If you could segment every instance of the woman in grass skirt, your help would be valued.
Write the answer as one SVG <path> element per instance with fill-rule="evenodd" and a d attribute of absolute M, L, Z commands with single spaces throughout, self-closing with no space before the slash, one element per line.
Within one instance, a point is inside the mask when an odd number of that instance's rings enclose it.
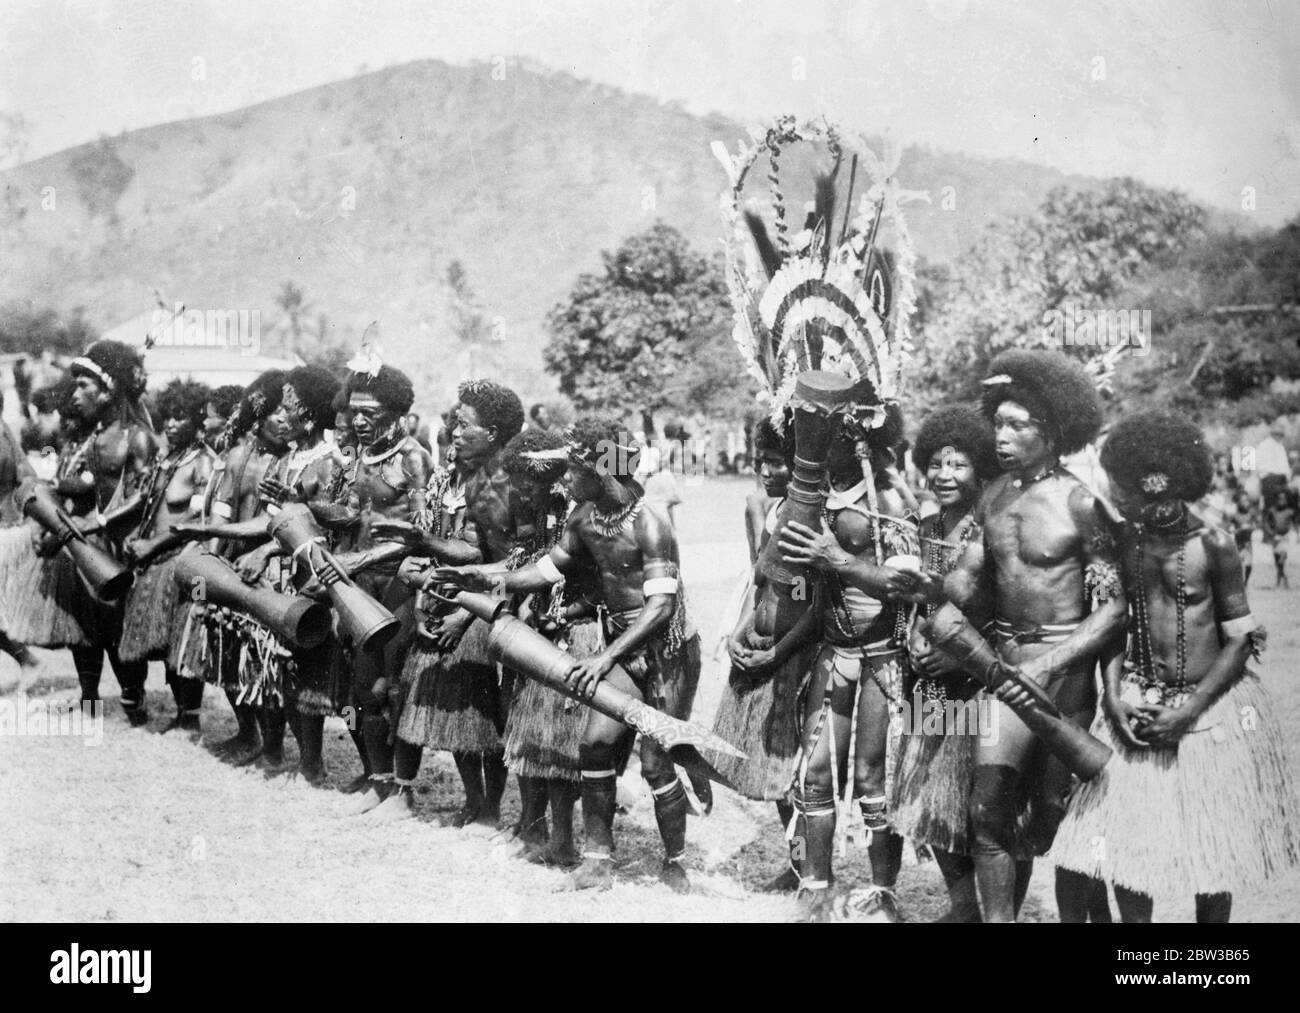
<path fill-rule="evenodd" d="M 505 735 L 505 761 L 508 769 L 518 776 L 523 804 L 519 828 L 528 861 L 549 866 L 572 867 L 580 861 L 573 837 L 573 809 L 580 793 L 579 751 L 588 708 L 537 681 L 516 674 Z M 514 437 L 503 451 L 501 465 L 510 482 L 519 550 L 509 559 L 511 569 L 534 561 L 551 550 L 563 528 L 570 503 L 557 485 L 567 471 L 567 453 L 564 440 L 557 432 L 529 429 Z M 603 647 L 593 608 L 586 604 L 582 593 L 590 581 L 565 581 L 532 596 L 531 618 L 535 626 L 578 660 L 594 656 Z M 548 801 L 551 813 L 551 829 L 545 825 Z"/>
<path fill-rule="evenodd" d="M 964 705 L 976 698 L 979 685 L 960 673 L 946 657 L 934 651 L 916 627 L 935 610 L 928 604 L 915 612 L 908 644 L 911 674 L 905 690 L 911 718 L 905 721 L 890 806 L 894 828 L 917 847 L 928 846 L 944 878 L 951 906 L 943 921 L 979 922 L 980 918 L 970 846 L 968 807 L 979 727 L 975 721 L 960 730 L 944 727 L 924 733 L 926 714 L 955 712 L 947 704 Z M 980 535 L 972 513 L 984 481 L 999 472 L 990 425 L 974 406 L 956 405 L 939 408 L 926 419 L 916 439 L 914 458 L 940 508 L 919 523 L 923 570 L 941 580 L 953 568 L 969 543 Z"/>
<path fill-rule="evenodd" d="M 1058 866 L 1112 883 L 1123 921 L 1150 922 L 1155 901 L 1194 897 L 1198 922 L 1228 921 L 1234 889 L 1257 886 L 1295 866 L 1300 856 L 1300 817 L 1276 706 L 1246 662 L 1262 648 L 1263 632 L 1249 610 L 1233 535 L 1208 525 L 1187 507 L 1207 493 L 1212 474 L 1212 461 L 1200 430 L 1177 412 L 1146 411 L 1120 421 L 1101 450 L 1115 502 L 1130 522 L 1124 544 L 1124 580 L 1131 612 L 1129 651 L 1125 663 L 1107 668 L 1102 710 L 1091 731 L 1116 751 L 1099 776 L 1076 789 L 1051 853 Z"/>
<path fill-rule="evenodd" d="M 798 625 L 778 644 L 753 632 L 756 597 L 752 568 L 773 534 L 793 468 L 794 445 L 792 420 L 781 435 L 766 417 L 755 428 L 755 447 L 763 490 L 746 499 L 746 527 L 752 557 L 738 616 L 727 641 L 730 669 L 714 719 L 713 732 L 746 754 L 746 759 L 711 753 L 710 760 L 740 794 L 757 801 L 774 801 L 783 827 L 789 826 L 794 814 L 788 797 L 800 748 L 801 717 L 798 700 L 816 650 L 819 611 L 814 600 Z M 794 891 L 798 886 L 798 874 L 790 867 L 765 887 L 772 892 Z"/>
<path fill-rule="evenodd" d="M 57 551 L 35 523 L 22 520 L 11 487 L 4 497 L 5 505 L 0 512 L 0 630 L 12 644 L 55 648 L 89 645 L 95 632 L 94 599 L 67 552 Z M 85 466 L 83 450 L 87 435 L 82 424 L 69 407 L 70 379 L 59 384 L 53 396 L 61 407 L 62 419 L 60 425 L 62 444 L 55 482 L 68 473 L 79 473 Z M 12 463 L 14 484 L 31 476 L 31 468 L 20 454 Z"/>
<path fill-rule="evenodd" d="M 124 542 L 125 551 L 137 574 L 126 599 L 123 624 L 118 650 L 123 662 L 163 660 L 178 711 L 170 727 L 198 735 L 203 683 L 200 677 L 184 677 L 176 665 L 175 646 L 182 641 L 189 616 L 190 595 L 174 581 L 176 561 L 185 539 L 172 531 L 172 525 L 200 519 L 215 455 L 205 442 L 203 424 L 211 394 L 206 384 L 174 379 L 158 396 L 158 413 L 170 448 L 166 456 L 156 459 L 134 503 L 125 504 L 118 514 L 139 513 L 135 533 Z"/>

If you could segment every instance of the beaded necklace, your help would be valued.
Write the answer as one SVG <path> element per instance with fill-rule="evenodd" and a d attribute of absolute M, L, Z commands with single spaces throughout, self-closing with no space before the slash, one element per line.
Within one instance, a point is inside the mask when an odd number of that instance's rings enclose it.
<path fill-rule="evenodd" d="M 954 567 L 973 537 L 976 530 L 972 513 L 968 511 L 957 523 L 947 539 L 943 537 L 947 524 L 945 508 L 941 507 L 936 520 L 936 527 L 939 537 L 921 537 L 924 547 L 924 572 L 940 577 L 946 576 Z M 924 613 L 928 618 L 937 611 L 938 606 L 928 602 L 924 607 Z"/>
<path fill-rule="evenodd" d="M 830 593 L 831 613 L 836 626 L 843 635 L 856 643 L 859 636 L 850 611 L 844 599 L 844 590 L 842 581 L 837 573 L 831 572 L 826 583 Z M 899 643 L 905 642 L 908 622 L 906 611 L 894 605 L 884 605 L 894 609 L 894 620 L 893 639 Z M 873 518 L 873 539 L 877 547 L 878 559 L 881 539 L 879 520 L 888 521 L 903 529 L 908 522 L 896 518 L 875 514 Z M 821 513 L 823 528 L 834 536 L 835 531 L 833 514 L 823 505 Z M 835 511 L 836 517 L 840 511 Z"/>
<path fill-rule="evenodd" d="M 1145 583 L 1144 566 L 1146 532 L 1144 524 L 1136 524 L 1137 538 L 1135 549 L 1135 571 L 1136 591 L 1134 610 L 1138 663 L 1144 675 L 1151 680 L 1155 680 L 1154 657 L 1150 635 L 1150 624 Z M 1176 523 L 1179 545 L 1177 554 L 1175 599 L 1176 605 L 1176 679 L 1174 685 L 1174 693 L 1182 691 L 1186 684 L 1186 618 L 1187 594 L 1185 564 L 1188 527 L 1185 510 Z"/>

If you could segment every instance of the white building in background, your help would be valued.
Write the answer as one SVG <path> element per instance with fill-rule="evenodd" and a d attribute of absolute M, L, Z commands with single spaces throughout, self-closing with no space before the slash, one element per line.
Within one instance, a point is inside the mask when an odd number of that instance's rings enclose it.
<path fill-rule="evenodd" d="M 256 310 L 188 310 L 173 317 L 156 310 L 150 310 L 103 332 L 100 337 L 142 347 L 151 335 L 155 343 L 145 354 L 149 389 L 158 389 L 174 378 L 192 378 L 213 388 L 231 383 L 245 386 L 261 373 L 270 369 L 292 369 L 304 363 L 300 356 L 289 358 L 268 356 L 261 353 L 261 312 Z"/>

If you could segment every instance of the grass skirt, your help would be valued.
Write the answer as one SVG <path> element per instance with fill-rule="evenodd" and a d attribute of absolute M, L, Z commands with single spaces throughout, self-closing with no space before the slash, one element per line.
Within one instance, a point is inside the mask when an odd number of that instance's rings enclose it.
<path fill-rule="evenodd" d="M 1056 864 L 1153 897 L 1172 898 L 1231 891 L 1257 885 L 1296 865 L 1300 849 L 1300 816 L 1275 707 L 1254 673 L 1247 672 L 1173 749 L 1130 750 L 1117 740 L 1104 713 L 1099 714 L 1091 733 L 1115 749 L 1115 755 L 1097 778 L 1079 787 L 1071 798 L 1050 856 Z M 1137 703 L 1140 689 L 1135 679 L 1125 677 L 1122 698 Z"/>
<path fill-rule="evenodd" d="M 711 731 L 746 754 L 748 759 L 711 753 L 709 758 L 741 795 L 754 800 L 770 801 L 784 799 L 791 785 L 800 748 L 802 719 L 798 702 L 803 683 L 810 670 L 818 646 L 813 643 L 796 652 L 778 670 L 755 679 L 740 671 L 732 671 L 722 693 Z"/>
<path fill-rule="evenodd" d="M 37 555 L 31 536 L 37 531 L 30 523 L 0 528 L 0 628 L 15 642 L 46 648 L 89 645 L 95 641 L 95 599 L 81 578 L 67 553 L 62 550 L 49 559 Z"/>
<path fill-rule="evenodd" d="M 474 620 L 453 652 L 446 652 L 421 640 L 413 644 L 406 658 L 401 677 L 401 706 L 397 735 L 405 741 L 427 748 L 460 752 L 490 752 L 502 749 L 501 733 L 503 709 L 496 663 L 489 660 L 487 649 L 489 626 L 480 620 Z"/>
<path fill-rule="evenodd" d="M 579 748 L 589 713 L 588 707 L 532 679 L 517 677 L 516 691 L 506 729 L 505 762 L 512 772 L 520 776 L 580 781 Z M 576 624 L 568 632 L 568 653 L 579 661 L 592 657 L 603 648 L 598 625 L 595 621 Z"/>
<path fill-rule="evenodd" d="M 897 832 L 917 845 L 927 845 L 953 854 L 968 855 L 971 842 L 968 811 L 974 771 L 978 736 L 965 734 L 913 734 L 906 727 L 902 734 L 890 808 L 890 821 Z"/>
<path fill-rule="evenodd" d="M 183 632 L 188 610 L 189 599 L 175 581 L 174 572 L 179 551 L 136 572 L 135 580 L 125 599 L 124 619 L 119 644 L 119 655 L 123 661 L 168 659 Z"/>

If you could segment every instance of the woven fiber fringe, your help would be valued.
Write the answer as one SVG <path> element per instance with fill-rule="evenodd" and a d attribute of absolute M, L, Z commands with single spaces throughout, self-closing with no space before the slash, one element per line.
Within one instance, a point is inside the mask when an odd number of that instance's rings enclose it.
<path fill-rule="evenodd" d="M 917 845 L 927 845 L 954 854 L 968 854 L 970 843 L 968 811 L 978 735 L 911 734 L 904 728 L 890 806 L 890 820 L 897 832 Z"/>
<path fill-rule="evenodd" d="M 210 670 L 216 668 L 215 659 L 209 639 L 209 631 L 206 619 L 208 608 L 202 603 L 194 602 L 186 609 L 183 604 L 177 611 L 177 634 L 173 640 L 168 658 L 168 665 L 183 678 L 204 680 L 211 683 L 216 677 Z"/>
<path fill-rule="evenodd" d="M 519 683 L 508 720 L 505 741 L 505 761 L 509 769 L 518 776 L 571 780 L 580 781 L 579 748 L 589 712 L 587 707 L 534 680 L 518 677 Z M 603 646 L 596 622 L 585 622 L 570 628 L 568 638 L 568 653 L 578 660 L 593 657 Z"/>
<path fill-rule="evenodd" d="M 189 600 L 173 578 L 178 553 L 150 565 L 137 574 L 125 600 L 125 612 L 119 646 L 119 655 L 123 661 L 167 659 L 173 650 L 173 639 L 181 628 L 176 617 L 181 613 L 183 622 L 183 608 Z"/>
<path fill-rule="evenodd" d="M 1186 898 L 1189 894 L 1229 892 L 1258 885 L 1297 864 L 1300 853 L 1300 815 L 1276 709 L 1257 676 L 1249 672 L 1212 707 L 1174 749 L 1129 750 L 1115 739 L 1108 720 L 1100 713 L 1091 731 L 1113 747 L 1116 754 L 1096 779 L 1081 786 L 1072 797 L 1050 856 L 1056 864 L 1156 898 Z"/>
<path fill-rule="evenodd" d="M 246 616 L 242 622 L 238 660 L 238 703 L 275 709 L 283 705 L 285 684 L 292 661 L 291 655 L 271 630 Z"/>
<path fill-rule="evenodd" d="M 739 793 L 750 799 L 768 801 L 784 799 L 792 783 L 800 747 L 801 719 L 798 703 L 802 682 L 810 671 L 817 644 L 811 644 L 794 654 L 780 668 L 769 675 L 755 680 L 738 671 L 731 672 L 721 697 L 712 730 L 718 736 L 747 754 L 748 759 L 710 753 L 709 758 L 721 773 L 729 779 Z"/>
<path fill-rule="evenodd" d="M 490 752 L 502 749 L 501 730 L 502 701 L 496 666 L 488 657 L 487 646 L 489 627 L 480 620 L 471 624 L 454 651 L 447 653 L 420 641 L 412 646 L 403 669 L 402 679 L 405 689 L 405 697 L 398 723 L 397 735 L 405 741 L 428 748 L 464 752 Z"/>
<path fill-rule="evenodd" d="M 89 645 L 95 638 L 95 601 L 66 552 L 60 551 L 50 558 L 42 558 L 37 554 L 32 538 L 35 529 L 28 523 L 0 529 L 0 628 L 15 642 L 46 648 Z"/>

